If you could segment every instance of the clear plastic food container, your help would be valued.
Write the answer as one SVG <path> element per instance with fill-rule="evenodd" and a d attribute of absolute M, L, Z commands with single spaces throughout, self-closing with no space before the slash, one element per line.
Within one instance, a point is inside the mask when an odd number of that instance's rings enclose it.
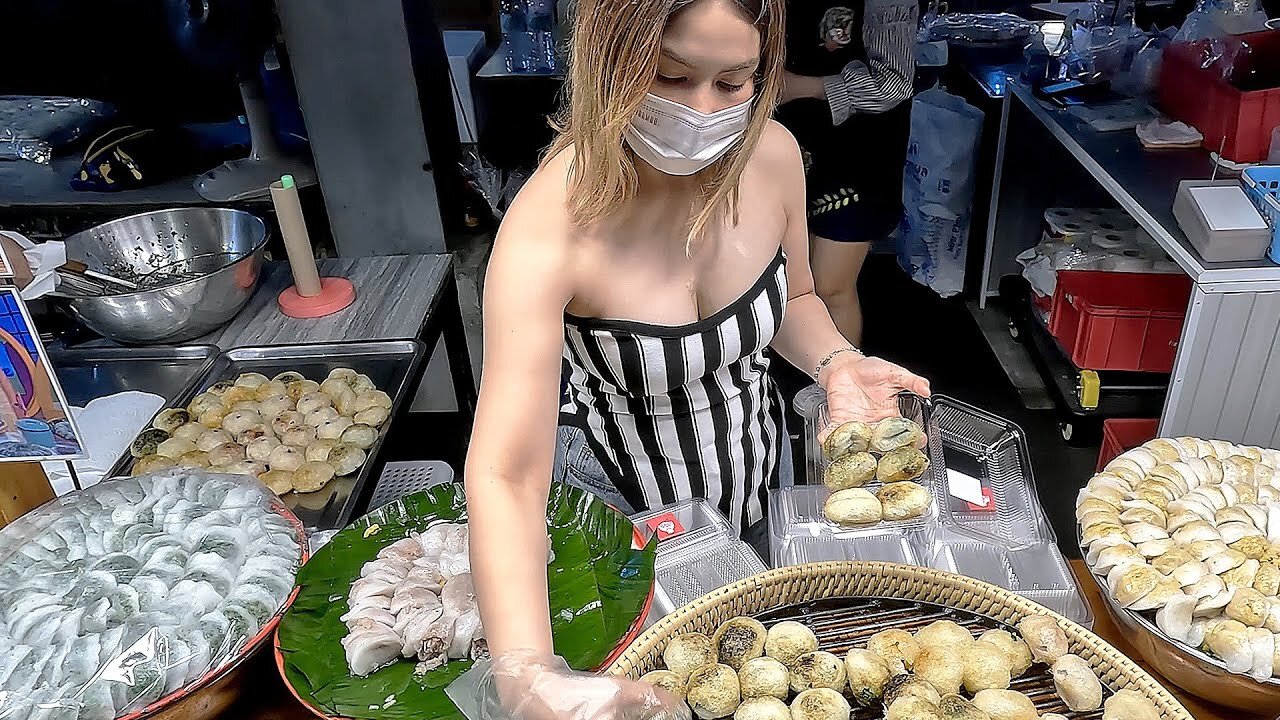
<path fill-rule="evenodd" d="M 693 499 L 666 507 L 632 516 L 633 523 L 648 537 L 658 536 L 653 605 L 645 621 L 649 626 L 672 611 L 705 594 L 768 569 L 751 547 L 734 536 L 729 523 L 717 509 L 702 499 Z"/>
<path fill-rule="evenodd" d="M 821 389 L 808 388 L 796 397 L 796 411 L 805 418 L 808 485 L 773 491 L 770 495 L 771 560 L 775 567 L 824 560 L 876 560 L 932 567 L 982 580 L 1017 592 L 1089 627 L 1093 618 L 1041 509 L 1035 487 L 1025 436 L 1015 424 L 952 398 L 936 396 L 925 401 L 912 395 L 903 395 L 902 413 L 927 427 L 931 468 L 920 481 L 935 495 L 932 509 L 916 522 L 888 523 L 853 529 L 840 528 L 822 517 L 822 506 L 830 492 L 820 483 L 826 464 L 816 435 L 829 421 Z"/>

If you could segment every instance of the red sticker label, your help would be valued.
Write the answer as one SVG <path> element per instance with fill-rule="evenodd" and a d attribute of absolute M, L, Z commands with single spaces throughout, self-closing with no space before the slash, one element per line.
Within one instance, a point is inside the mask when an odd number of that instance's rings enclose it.
<path fill-rule="evenodd" d="M 647 527 L 657 535 L 659 540 L 662 541 L 683 534 L 686 530 L 673 513 L 665 513 L 646 520 Z"/>
<path fill-rule="evenodd" d="M 965 504 L 970 511 L 979 512 L 995 512 L 996 505 L 992 496 L 990 488 L 984 487 L 980 489 L 985 502 L 982 506 L 966 501 Z"/>

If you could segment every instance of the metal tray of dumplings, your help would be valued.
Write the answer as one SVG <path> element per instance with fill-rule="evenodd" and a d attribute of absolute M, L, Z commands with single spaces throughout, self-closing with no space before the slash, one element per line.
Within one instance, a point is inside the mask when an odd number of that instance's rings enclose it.
<path fill-rule="evenodd" d="M 1248 675 L 1228 671 L 1223 660 L 1166 634 L 1154 621 L 1154 612 L 1141 612 L 1122 607 L 1113 599 L 1105 578 L 1089 570 L 1089 576 L 1096 585 L 1107 613 L 1123 633 L 1143 661 L 1171 682 L 1189 693 L 1226 707 L 1248 711 L 1250 715 L 1275 716 L 1280 709 L 1280 678 L 1273 677 L 1258 681 Z M 1086 555 L 1089 547 L 1081 542 L 1080 527 L 1076 524 L 1076 541 L 1081 549 L 1081 556 Z"/>
<path fill-rule="evenodd" d="M 170 406 L 184 406 L 198 394 L 219 381 L 232 380 L 243 373 L 258 372 L 270 377 L 290 369 L 312 380 L 321 381 L 335 368 L 348 367 L 368 376 L 376 386 L 392 398 L 391 416 L 373 446 L 369 447 L 367 461 L 355 474 L 334 479 L 317 493 L 287 493 L 281 500 L 298 516 L 309 534 L 318 531 L 344 527 L 361 509 L 368 496 L 370 479 L 379 477 L 385 461 L 379 456 L 388 431 L 407 409 L 419 375 L 425 352 L 424 344 L 415 340 L 396 340 L 238 348 L 222 352 L 199 380 Z M 115 469 L 115 474 L 127 473 L 133 459 L 126 455 Z"/>

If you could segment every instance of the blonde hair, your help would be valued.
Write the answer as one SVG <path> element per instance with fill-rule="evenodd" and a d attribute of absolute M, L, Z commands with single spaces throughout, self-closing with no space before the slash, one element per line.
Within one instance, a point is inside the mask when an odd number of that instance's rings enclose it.
<path fill-rule="evenodd" d="M 547 153 L 546 160 L 572 147 L 567 206 L 572 221 L 584 227 L 599 221 L 635 197 L 638 185 L 634 154 L 625 146 L 624 133 L 656 77 L 663 33 L 672 15 L 699 0 L 578 0 L 572 36 L 572 50 L 563 106 L 553 124 L 558 133 Z M 760 62 L 756 79 L 756 93 L 748 127 L 741 142 L 702 173 L 707 179 L 692 203 L 688 243 L 700 238 L 712 223 L 726 216 L 737 224 L 738 184 L 746 164 L 773 112 L 781 89 L 784 49 L 784 0 L 730 0 L 753 21 L 761 36 Z"/>

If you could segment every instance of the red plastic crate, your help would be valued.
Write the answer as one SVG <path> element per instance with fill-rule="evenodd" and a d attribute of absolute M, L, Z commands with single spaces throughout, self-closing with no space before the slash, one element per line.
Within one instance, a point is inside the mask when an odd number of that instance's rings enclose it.
<path fill-rule="evenodd" d="M 1159 104 L 1166 113 L 1197 128 L 1204 136 L 1203 147 L 1216 152 L 1221 147 L 1223 156 L 1231 161 L 1253 163 L 1265 160 L 1269 150 L 1271 130 L 1280 124 L 1280 86 L 1243 92 L 1222 78 L 1219 62 L 1201 68 L 1205 52 L 1212 52 L 1206 40 L 1187 43 L 1174 43 L 1165 48 L 1160 65 L 1158 87 Z M 1237 75 L 1243 75 L 1252 71 L 1265 85 L 1276 75 L 1275 68 L 1280 67 L 1280 29 L 1223 38 L 1229 56 L 1246 43 L 1250 49 L 1249 61 L 1237 64 Z"/>
<path fill-rule="evenodd" d="M 1049 329 L 1079 369 L 1158 372 L 1171 372 L 1192 286 L 1190 278 L 1180 274 L 1127 273 L 1084 270 L 1061 270 L 1058 275 Z"/>
<path fill-rule="evenodd" d="M 1106 465 L 1125 451 L 1135 448 L 1157 436 L 1159 419 L 1108 419 L 1103 421 L 1102 440 L 1096 471 L 1101 472 Z"/>

